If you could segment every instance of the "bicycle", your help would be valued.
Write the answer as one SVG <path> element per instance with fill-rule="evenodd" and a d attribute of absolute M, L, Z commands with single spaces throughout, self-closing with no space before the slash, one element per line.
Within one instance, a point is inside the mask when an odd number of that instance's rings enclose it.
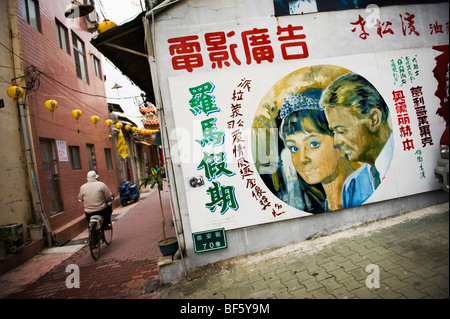
<path fill-rule="evenodd" d="M 108 245 L 110 244 L 112 240 L 113 230 L 112 223 L 109 225 L 103 225 L 104 220 L 103 216 L 99 215 L 94 215 L 90 217 L 89 226 L 89 246 L 92 258 L 96 260 L 100 257 L 101 243 L 102 241 Z"/>

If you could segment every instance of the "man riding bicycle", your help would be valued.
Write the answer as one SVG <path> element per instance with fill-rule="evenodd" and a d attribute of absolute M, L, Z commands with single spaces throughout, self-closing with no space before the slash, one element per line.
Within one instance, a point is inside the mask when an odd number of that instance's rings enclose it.
<path fill-rule="evenodd" d="M 91 216 L 96 215 L 101 215 L 104 219 L 103 225 L 110 226 L 111 222 L 112 209 L 112 205 L 107 203 L 112 201 L 115 197 L 105 183 L 96 180 L 100 176 L 94 171 L 89 171 L 87 175 L 87 183 L 83 184 L 80 188 L 80 192 L 78 196 L 79 201 L 83 203 L 85 210 L 85 215 L 88 222 L 90 221 Z"/>

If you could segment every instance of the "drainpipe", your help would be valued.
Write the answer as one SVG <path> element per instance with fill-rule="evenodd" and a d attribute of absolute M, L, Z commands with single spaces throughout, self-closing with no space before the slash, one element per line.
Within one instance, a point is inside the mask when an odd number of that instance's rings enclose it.
<path fill-rule="evenodd" d="M 49 222 L 45 214 L 42 204 L 41 194 L 38 181 L 32 147 L 31 144 L 30 132 L 28 122 L 28 117 L 23 98 L 20 98 L 18 101 L 20 115 L 23 135 L 25 145 L 25 149 L 27 161 L 27 165 L 31 179 L 32 187 L 34 195 L 35 206 L 43 223 L 46 230 L 48 247 L 52 247 L 53 242 L 55 239 Z"/>
<path fill-rule="evenodd" d="M 164 7 L 172 3 L 179 2 L 175 1 L 166 0 L 156 7 L 146 13 L 143 19 L 145 38 L 149 54 L 148 58 L 151 71 L 152 69 L 156 72 L 152 77 L 152 81 L 154 85 L 155 97 L 155 103 L 159 110 L 159 114 L 162 143 L 163 145 L 163 153 L 168 172 L 170 172 L 172 176 L 174 176 L 173 165 L 170 154 L 168 133 L 165 123 L 165 115 L 161 95 L 156 63 L 156 53 L 153 45 L 154 35 L 154 10 Z M 180 252 L 181 260 L 185 276 L 189 279 L 184 259 L 185 242 L 184 238 L 183 229 L 178 230 L 178 220 L 182 228 L 181 216 L 179 207 L 178 194 L 175 180 L 173 177 L 170 183 L 170 188 L 171 192 L 170 201 L 173 220 L 177 239 L 180 246 Z M 152 25 L 150 28 L 149 21 L 150 16 L 151 17 Z M 181 236 L 184 241 L 179 241 Z"/>

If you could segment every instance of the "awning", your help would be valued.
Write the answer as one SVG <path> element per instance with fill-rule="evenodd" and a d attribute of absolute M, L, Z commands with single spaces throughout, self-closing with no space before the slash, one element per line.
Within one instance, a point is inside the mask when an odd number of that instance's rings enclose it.
<path fill-rule="evenodd" d="M 146 16 L 144 11 L 131 21 L 118 26 L 104 32 L 91 39 L 91 44 L 95 47 L 107 58 L 126 76 L 146 94 L 148 100 L 154 103 L 155 97 L 151 78 L 150 69 L 145 42 L 145 36 L 143 23 L 142 19 Z"/>

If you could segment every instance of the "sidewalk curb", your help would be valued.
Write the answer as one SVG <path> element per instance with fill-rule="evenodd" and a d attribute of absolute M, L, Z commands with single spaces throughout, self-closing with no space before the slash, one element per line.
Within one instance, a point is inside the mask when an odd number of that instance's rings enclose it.
<path fill-rule="evenodd" d="M 227 272 L 236 266 L 242 266 L 255 265 L 261 262 L 272 260 L 285 256 L 291 256 L 296 257 L 317 254 L 329 245 L 341 239 L 349 239 L 359 237 L 367 237 L 371 235 L 382 231 L 390 227 L 434 215 L 445 214 L 449 209 L 449 202 L 430 206 L 414 211 L 404 212 L 398 215 L 388 217 L 378 220 L 372 221 L 328 234 L 315 237 L 308 240 L 303 240 L 289 244 L 283 247 L 275 248 L 246 255 L 239 256 L 198 267 L 188 269 L 189 281 L 195 280 L 207 276 Z M 165 289 L 175 287 L 181 284 L 187 280 L 184 276 L 176 280 L 166 284 Z"/>

